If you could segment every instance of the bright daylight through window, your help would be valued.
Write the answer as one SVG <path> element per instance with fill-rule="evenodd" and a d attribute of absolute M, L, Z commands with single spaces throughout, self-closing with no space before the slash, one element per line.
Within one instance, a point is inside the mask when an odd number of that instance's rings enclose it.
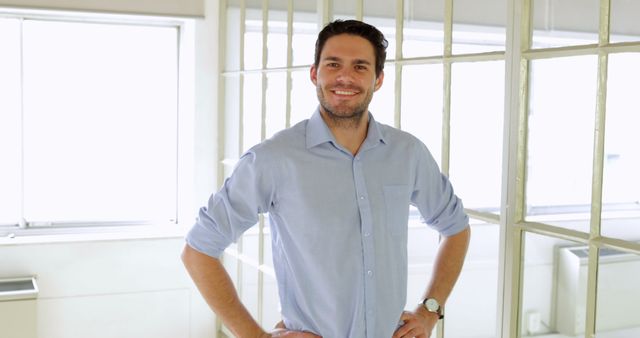
<path fill-rule="evenodd" d="M 177 205 L 178 97 L 178 26 L 52 21 L 35 18 L 0 18 L 0 93 L 0 158 L 3 164 L 0 168 L 0 225 L 13 226 L 20 224 L 31 226 L 56 225 L 136 224 L 155 222 L 172 223 L 176 221 Z"/>

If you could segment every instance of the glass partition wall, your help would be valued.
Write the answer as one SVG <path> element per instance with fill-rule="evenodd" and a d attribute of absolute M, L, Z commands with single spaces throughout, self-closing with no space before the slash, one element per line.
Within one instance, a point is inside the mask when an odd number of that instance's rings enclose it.
<path fill-rule="evenodd" d="M 471 218 L 472 240 L 465 268 L 448 302 L 446 318 L 440 323 L 433 337 L 497 338 L 532 337 L 558 338 L 640 336 L 640 320 L 632 306 L 640 301 L 637 285 L 640 266 L 640 190 L 638 146 L 638 100 L 633 98 L 640 69 L 640 25 L 635 18 L 640 11 L 640 3 L 620 0 L 488 0 L 483 2 L 464 0 L 349 0 L 345 1 L 221 0 L 221 57 L 224 69 L 221 75 L 220 109 L 221 129 L 220 183 L 231 171 L 239 156 L 254 144 L 310 116 L 318 103 L 309 75 L 316 35 L 324 24 L 334 19 L 362 19 L 381 28 L 389 41 L 384 85 L 374 96 L 370 109 L 378 121 L 411 132 L 428 146 L 444 173 L 449 175 Z M 227 250 L 223 259 L 247 308 L 266 329 L 280 321 L 272 261 L 268 215 L 262 215 L 259 223 Z M 410 210 L 408 309 L 413 308 L 428 280 L 439 236 L 425 227 L 415 209 Z M 221 324 L 219 334 L 232 336 Z"/>
<path fill-rule="evenodd" d="M 640 335 L 640 317 L 630 304 L 640 296 L 637 286 L 640 248 L 640 192 L 637 175 L 638 161 L 637 136 L 628 129 L 637 123 L 638 100 L 631 98 L 630 91 L 640 68 L 640 25 L 631 18 L 640 13 L 640 3 L 626 1 L 520 0 L 512 2 L 511 53 L 507 90 L 513 99 L 507 101 L 510 137 L 504 139 L 508 160 L 503 189 L 503 223 L 505 240 L 502 310 L 502 337 L 634 337 Z"/>

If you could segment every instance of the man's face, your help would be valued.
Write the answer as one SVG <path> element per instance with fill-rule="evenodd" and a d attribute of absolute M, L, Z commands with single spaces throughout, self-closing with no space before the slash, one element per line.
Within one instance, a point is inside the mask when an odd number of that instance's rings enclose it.
<path fill-rule="evenodd" d="M 336 121 L 340 120 L 357 122 L 367 110 L 374 91 L 378 90 L 382 84 L 383 78 L 383 72 L 376 79 L 375 68 L 375 56 L 374 49 L 369 41 L 359 36 L 347 34 L 341 34 L 332 37 L 327 40 L 321 52 L 318 66 L 312 66 L 310 72 L 312 82 L 316 85 L 317 93 L 322 112 L 330 118 Z"/>

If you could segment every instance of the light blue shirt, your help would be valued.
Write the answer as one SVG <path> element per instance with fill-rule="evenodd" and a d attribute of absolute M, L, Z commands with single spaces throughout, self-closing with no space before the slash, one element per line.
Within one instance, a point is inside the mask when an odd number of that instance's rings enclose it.
<path fill-rule="evenodd" d="M 254 147 L 241 157 L 234 171 L 221 188 L 200 211 L 199 218 L 187 237 L 188 244 L 195 249 L 216 258 L 246 230 L 257 223 L 259 213 L 269 213 L 272 241 L 273 262 L 278 284 L 282 318 L 287 328 L 315 333 L 327 338 L 390 338 L 396 329 L 406 302 L 408 213 L 410 204 L 416 206 L 427 224 L 446 237 L 455 234 L 468 227 L 468 218 L 448 179 L 441 172 L 424 144 L 410 134 L 376 122 L 370 113 L 367 137 L 356 156 L 338 144 L 317 109 L 310 119 L 301 122 Z"/>

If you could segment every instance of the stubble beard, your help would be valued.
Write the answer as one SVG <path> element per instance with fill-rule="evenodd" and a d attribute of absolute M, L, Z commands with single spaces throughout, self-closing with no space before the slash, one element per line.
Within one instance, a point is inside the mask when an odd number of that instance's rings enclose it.
<path fill-rule="evenodd" d="M 325 98 L 321 86 L 317 84 L 317 94 L 320 105 L 326 114 L 326 115 L 337 127 L 344 128 L 354 129 L 358 127 L 362 121 L 363 114 L 368 111 L 368 105 L 372 99 L 373 93 L 372 91 L 367 92 L 366 96 L 363 101 L 353 108 L 349 107 L 339 108 L 341 107 L 335 107 L 329 104 Z"/>

